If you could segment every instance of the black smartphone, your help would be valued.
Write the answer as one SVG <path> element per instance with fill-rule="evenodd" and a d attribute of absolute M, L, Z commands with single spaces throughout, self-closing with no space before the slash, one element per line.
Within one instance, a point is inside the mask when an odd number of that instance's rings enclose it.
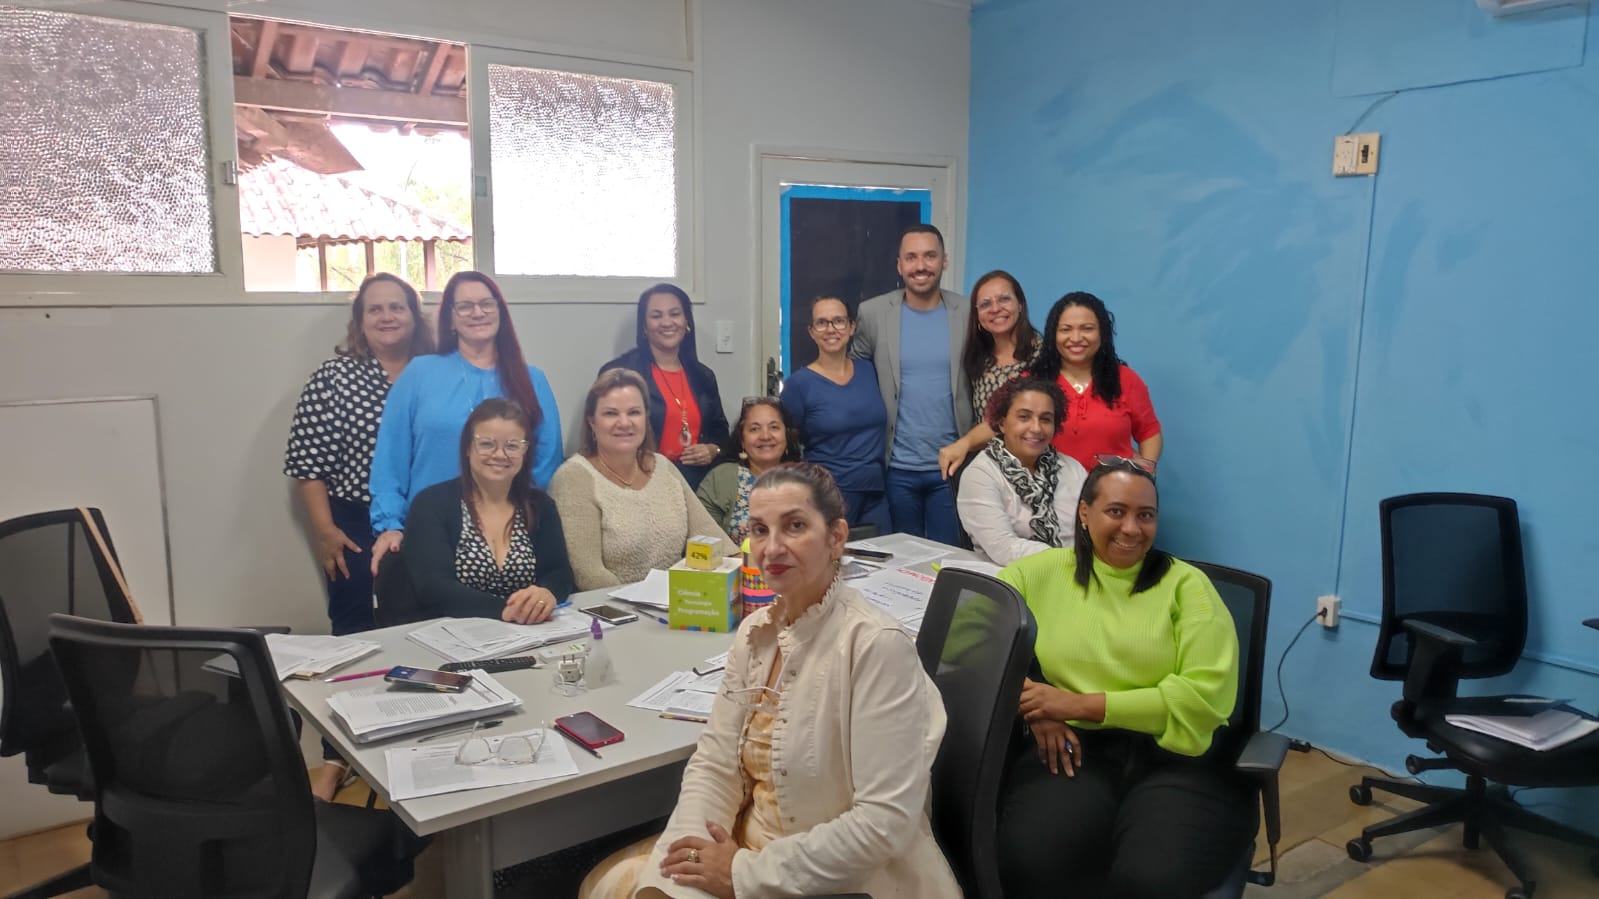
<path fill-rule="evenodd" d="M 384 677 L 385 681 L 402 686 L 458 693 L 463 691 L 473 680 L 471 675 L 405 666 L 394 666 Z"/>
<path fill-rule="evenodd" d="M 584 711 L 555 719 L 556 727 L 590 749 L 595 749 L 619 742 L 625 737 L 620 730 L 602 720 L 591 712 Z"/>
<path fill-rule="evenodd" d="M 894 555 L 890 552 L 872 549 L 846 547 L 846 553 L 859 558 L 877 560 L 888 560 Z"/>
<path fill-rule="evenodd" d="M 638 615 L 607 604 L 597 604 L 582 608 L 581 611 L 609 624 L 618 625 L 638 620 Z"/>

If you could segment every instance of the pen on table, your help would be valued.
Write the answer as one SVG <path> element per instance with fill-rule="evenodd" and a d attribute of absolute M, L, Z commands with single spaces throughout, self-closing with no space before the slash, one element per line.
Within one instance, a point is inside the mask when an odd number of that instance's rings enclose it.
<path fill-rule="evenodd" d="M 368 671 L 343 675 L 324 679 L 324 683 L 337 683 L 385 674 L 392 669 L 385 668 Z"/>
<path fill-rule="evenodd" d="M 596 758 L 602 758 L 599 752 L 595 749 L 582 742 L 575 737 L 563 730 L 556 728 L 557 732 L 561 733 L 561 735 Z"/>
<path fill-rule="evenodd" d="M 441 737 L 470 733 L 473 729 L 473 725 L 464 727 L 453 728 L 421 737 L 418 742 L 426 742 Z M 504 724 L 503 720 L 494 720 L 476 724 L 477 730 L 484 730 L 494 728 Z"/>

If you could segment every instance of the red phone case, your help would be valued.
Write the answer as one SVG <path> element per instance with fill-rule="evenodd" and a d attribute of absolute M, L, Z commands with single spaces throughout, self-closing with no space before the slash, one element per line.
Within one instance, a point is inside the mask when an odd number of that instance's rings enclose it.
<path fill-rule="evenodd" d="M 555 719 L 555 726 L 578 742 L 592 749 L 596 749 L 617 743 L 624 739 L 624 734 L 612 725 L 592 713 L 585 712 Z M 580 733 L 571 726 L 571 720 L 580 718 L 589 719 L 610 729 L 611 733 L 595 741 Z"/>

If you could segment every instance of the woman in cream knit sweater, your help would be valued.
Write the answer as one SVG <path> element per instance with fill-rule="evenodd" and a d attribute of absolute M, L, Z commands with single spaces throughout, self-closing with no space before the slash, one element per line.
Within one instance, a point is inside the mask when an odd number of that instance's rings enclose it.
<path fill-rule="evenodd" d="M 667 568 L 682 558 L 688 537 L 702 535 L 720 538 L 722 555 L 737 549 L 709 515 L 673 465 L 654 451 L 642 378 L 628 369 L 603 371 L 585 398 L 582 449 L 559 467 L 548 489 L 559 511 L 578 591 L 641 581 L 652 568 Z"/>

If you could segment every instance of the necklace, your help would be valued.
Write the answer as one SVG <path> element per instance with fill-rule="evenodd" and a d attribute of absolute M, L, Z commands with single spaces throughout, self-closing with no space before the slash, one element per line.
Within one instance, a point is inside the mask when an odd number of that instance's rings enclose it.
<path fill-rule="evenodd" d="M 1083 394 L 1092 381 L 1092 375 L 1080 382 L 1063 371 L 1062 377 L 1073 389 L 1079 395 Z"/>
<path fill-rule="evenodd" d="M 671 383 L 671 379 L 667 372 L 656 365 L 655 370 L 661 374 L 660 383 L 665 389 L 678 408 L 680 414 L 681 424 L 679 436 L 681 447 L 685 449 L 692 444 L 693 438 L 685 405 Z M 681 372 L 686 382 L 686 369 L 682 369 Z"/>
<path fill-rule="evenodd" d="M 625 479 L 620 475 L 606 463 L 602 455 L 596 452 L 595 459 L 605 470 L 612 478 L 626 488 L 631 489 L 641 471 L 636 469 L 631 477 Z"/>

